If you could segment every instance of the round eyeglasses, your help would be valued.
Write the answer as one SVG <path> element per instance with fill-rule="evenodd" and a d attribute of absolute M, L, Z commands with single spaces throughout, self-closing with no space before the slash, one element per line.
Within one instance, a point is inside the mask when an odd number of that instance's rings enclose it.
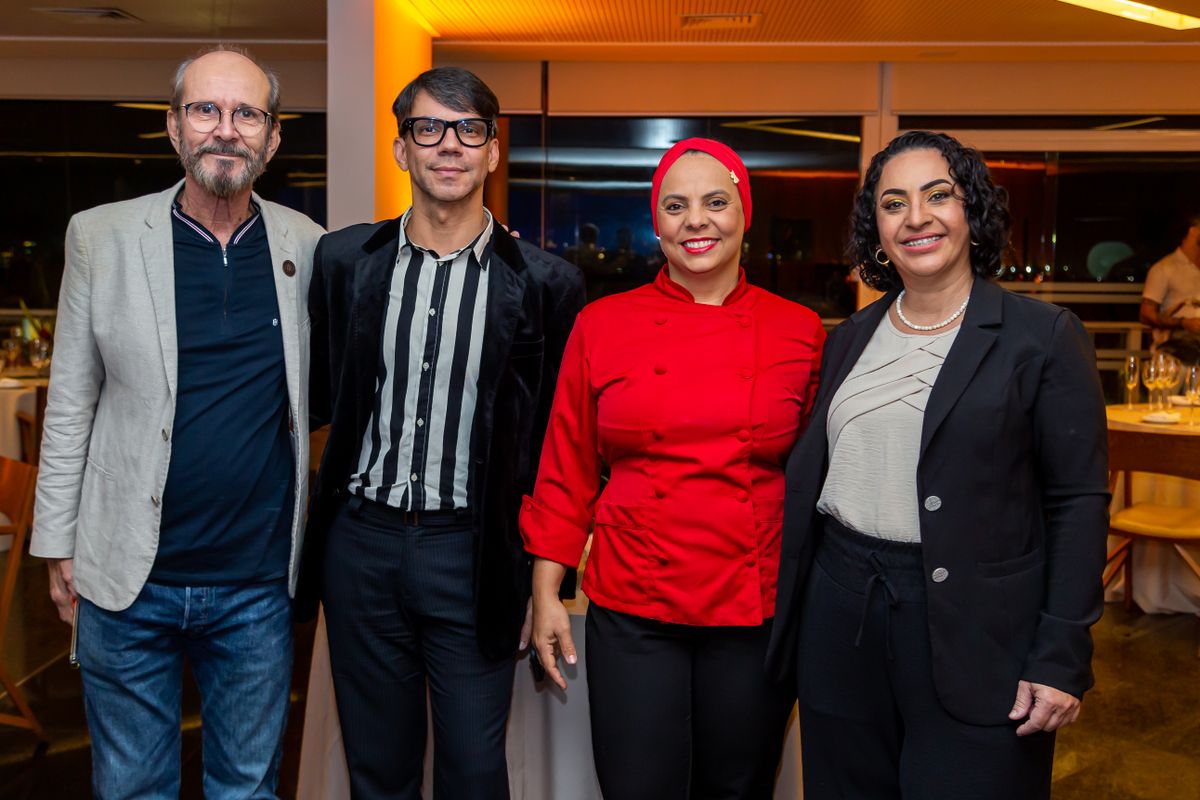
<path fill-rule="evenodd" d="M 400 133 L 409 132 L 414 143 L 423 147 L 431 147 L 439 145 L 444 139 L 447 129 L 453 128 L 459 141 L 463 146 L 476 148 L 484 145 L 495 133 L 493 121 L 482 118 L 467 118 L 451 121 L 430 117 L 410 117 L 403 122 Z"/>
<path fill-rule="evenodd" d="M 269 112 L 250 106 L 240 106 L 234 109 L 226 110 L 209 101 L 197 101 L 180 106 L 193 129 L 198 133 L 210 133 L 218 127 L 224 114 L 229 113 L 234 128 L 243 134 L 254 134 L 260 131 L 272 116 Z"/>

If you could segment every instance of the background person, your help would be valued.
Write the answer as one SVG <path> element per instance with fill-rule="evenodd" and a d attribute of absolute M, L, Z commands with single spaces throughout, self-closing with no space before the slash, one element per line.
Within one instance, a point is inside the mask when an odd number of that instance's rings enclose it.
<path fill-rule="evenodd" d="M 541 662 L 561 688 L 567 686 L 556 664 L 556 650 L 571 664 L 576 657 L 568 615 L 557 595 L 565 572 L 579 561 L 594 517 L 594 534 L 583 585 L 588 598 L 586 654 L 593 748 L 600 785 L 606 797 L 623 800 L 701 797 L 757 798 L 770 796 L 793 697 L 788 685 L 767 680 L 762 664 L 774 610 L 783 492 L 783 463 L 811 407 L 824 332 L 814 312 L 747 284 L 738 260 L 751 217 L 750 178 L 739 156 L 718 141 L 688 138 L 665 153 L 654 176 L 651 205 L 666 264 L 652 284 L 596 301 L 583 310 L 568 342 L 534 494 L 525 500 L 520 527 L 534 566 L 534 646 Z M 601 465 L 611 468 L 611 478 L 601 491 Z"/>
<path fill-rule="evenodd" d="M 1049 798 L 1055 730 L 1077 719 L 1082 695 L 1092 684 L 1090 626 L 1101 616 L 1108 506 L 1105 409 L 1091 344 L 1078 318 L 1061 308 L 1004 290 L 992 282 L 1009 235 L 1006 193 L 993 185 L 980 154 L 943 135 L 919 131 L 902 134 L 873 158 L 855 202 L 849 251 L 867 283 L 888 293 L 841 324 L 828 340 L 813 423 L 789 459 L 779 606 L 768 660 L 778 673 L 797 664 L 805 798 Z"/>
<path fill-rule="evenodd" d="M 1185 232 L 1178 247 L 1151 267 L 1146 277 L 1139 315 L 1140 321 L 1152 329 L 1152 342 L 1154 349 L 1162 349 L 1187 364 L 1200 362 L 1200 213 L 1187 218 Z"/>

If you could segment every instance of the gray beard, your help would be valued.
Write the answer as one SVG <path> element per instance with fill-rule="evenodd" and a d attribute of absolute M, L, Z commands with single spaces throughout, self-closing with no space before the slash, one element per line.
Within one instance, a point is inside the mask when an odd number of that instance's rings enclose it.
<path fill-rule="evenodd" d="M 266 169 L 266 148 L 256 152 L 247 148 L 226 144 L 206 144 L 192 150 L 181 140 L 179 158 L 183 167 L 197 182 L 200 186 L 213 195 L 220 198 L 228 198 L 251 186 Z M 206 154 L 238 155 L 244 159 L 242 169 L 236 173 L 233 166 L 222 166 L 207 172 L 202 165 L 202 157 Z"/>

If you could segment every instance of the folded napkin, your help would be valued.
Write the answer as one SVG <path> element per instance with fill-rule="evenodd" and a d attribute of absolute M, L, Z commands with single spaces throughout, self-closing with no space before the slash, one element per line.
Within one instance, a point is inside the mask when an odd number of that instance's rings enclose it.
<path fill-rule="evenodd" d="M 1182 416 L 1179 412 L 1161 411 L 1156 411 L 1147 414 L 1141 417 L 1142 422 L 1161 424 L 1169 424 L 1181 422 Z"/>
<path fill-rule="evenodd" d="M 1184 395 L 1173 395 L 1168 398 L 1171 405 L 1176 406 L 1188 407 L 1188 406 L 1192 405 Z M 1194 405 L 1200 406 L 1200 402 Z"/>
<path fill-rule="evenodd" d="M 0 378 L 0 388 L 21 388 L 25 385 L 21 381 L 11 378 Z"/>

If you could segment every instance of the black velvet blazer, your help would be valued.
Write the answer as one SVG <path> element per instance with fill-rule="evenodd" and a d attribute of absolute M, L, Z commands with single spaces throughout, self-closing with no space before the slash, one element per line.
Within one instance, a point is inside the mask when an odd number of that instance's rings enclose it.
<path fill-rule="evenodd" d="M 1102 615 L 1101 577 L 1105 561 L 1108 507 L 1106 418 L 1093 349 L 1080 321 L 1065 309 L 1007 291 L 992 282 L 976 278 L 964 320 L 932 390 L 924 416 L 917 473 L 917 501 L 926 580 L 934 681 L 942 704 L 954 716 L 974 724 L 1006 723 L 1020 679 L 1046 684 L 1079 697 L 1092 686 L 1090 626 Z M 811 424 L 789 459 L 777 608 L 767 665 L 779 678 L 804 665 L 805 654 L 796 652 L 802 590 L 821 533 L 816 507 L 828 466 L 826 422 L 831 399 L 861 354 L 895 296 L 894 291 L 850 317 L 831 334 L 825 346 L 820 386 Z M 931 575 L 940 567 L 950 574 L 939 583 Z"/>
<path fill-rule="evenodd" d="M 471 449 L 475 474 L 471 503 L 478 539 L 475 571 L 478 638 L 482 652 L 497 659 L 515 653 L 530 591 L 531 564 L 517 527 L 521 498 L 532 489 L 563 349 L 576 316 L 584 303 L 584 281 L 577 267 L 513 237 L 497 224 L 494 228 L 489 274 L 486 318 Z M 383 319 L 398 250 L 399 219 L 357 225 L 323 236 L 316 247 L 309 298 L 313 337 L 309 404 L 312 428 L 332 424 L 313 492 L 303 551 L 295 609 L 299 620 L 313 617 L 320 597 L 321 562 L 325 551 L 329 526 L 346 489 L 373 406 Z"/>

